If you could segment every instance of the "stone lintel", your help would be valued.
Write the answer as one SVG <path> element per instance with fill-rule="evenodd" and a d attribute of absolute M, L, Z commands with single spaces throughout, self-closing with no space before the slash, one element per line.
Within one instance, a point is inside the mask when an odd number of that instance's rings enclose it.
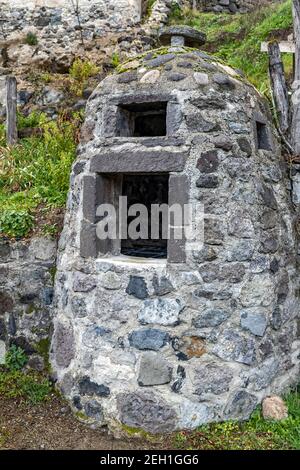
<path fill-rule="evenodd" d="M 143 172 L 148 173 L 157 173 L 180 172 L 184 170 L 185 164 L 188 154 L 187 152 L 183 153 L 160 150 L 159 151 L 143 152 L 132 152 L 128 151 L 119 153 L 110 153 L 94 156 L 91 160 L 91 164 L 90 168 L 91 172 L 102 173 L 139 173 Z"/>

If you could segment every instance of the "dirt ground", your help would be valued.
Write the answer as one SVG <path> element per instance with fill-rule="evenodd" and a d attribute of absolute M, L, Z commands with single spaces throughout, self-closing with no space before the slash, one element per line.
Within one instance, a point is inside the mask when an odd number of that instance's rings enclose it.
<path fill-rule="evenodd" d="M 141 439 L 116 439 L 105 429 L 92 429 L 78 421 L 72 414 L 67 405 L 57 397 L 53 398 L 39 405 L 32 406 L 20 401 L 9 399 L 0 398 L 0 449 L 26 450 L 29 449 L 39 450 L 43 449 L 48 450 L 72 450 L 136 450 L 167 449 L 166 444 L 159 442 L 159 437 L 157 442 L 151 442 Z"/>

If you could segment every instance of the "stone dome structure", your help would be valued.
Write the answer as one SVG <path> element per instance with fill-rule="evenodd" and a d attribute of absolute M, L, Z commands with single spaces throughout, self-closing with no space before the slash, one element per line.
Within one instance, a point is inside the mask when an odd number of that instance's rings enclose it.
<path fill-rule="evenodd" d="M 297 252 L 288 174 L 268 105 L 262 96 L 236 71 L 203 52 L 184 46 L 177 34 L 173 44 L 142 55 L 120 66 L 118 71 L 101 82 L 89 99 L 77 159 L 73 167 L 64 228 L 60 242 L 55 291 L 55 317 L 51 359 L 59 387 L 77 412 L 86 416 L 86 422 L 140 428 L 153 433 L 192 428 L 213 421 L 247 418 L 264 397 L 272 393 L 280 393 L 295 382 L 299 373 L 299 302 L 295 261 Z M 119 236 L 112 240 L 98 240 L 97 224 L 102 220 L 96 208 L 106 202 L 118 206 L 120 194 L 133 203 L 163 203 L 204 207 L 204 243 L 188 238 L 162 240 L 126 240 Z M 196 211 L 193 222 L 199 222 L 201 213 Z M 128 218 L 120 222 L 127 231 Z"/>

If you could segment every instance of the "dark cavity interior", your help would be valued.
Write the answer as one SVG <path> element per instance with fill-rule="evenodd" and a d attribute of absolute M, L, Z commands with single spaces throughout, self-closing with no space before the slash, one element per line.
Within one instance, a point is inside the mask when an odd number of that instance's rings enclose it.
<path fill-rule="evenodd" d="M 270 142 L 269 143 L 268 129 L 266 124 L 262 123 L 257 121 L 256 124 L 257 137 L 258 149 L 269 150 L 271 149 Z"/>
<path fill-rule="evenodd" d="M 123 180 L 122 195 L 127 196 L 128 208 L 134 204 L 142 204 L 146 206 L 149 214 L 148 221 L 148 227 L 149 239 L 142 239 L 132 240 L 129 238 L 121 241 L 121 253 L 125 255 L 130 256 L 149 258 L 167 258 L 167 246 L 168 240 L 162 238 L 162 215 L 160 215 L 159 224 L 159 239 L 151 239 L 151 204 L 168 204 L 168 197 L 169 175 L 124 175 Z M 137 216 L 127 216 L 127 230 L 130 223 Z M 136 228 L 139 232 L 140 227 Z"/>
<path fill-rule="evenodd" d="M 166 136 L 167 130 L 167 102 L 151 102 L 149 103 L 139 103 L 123 105 L 119 106 L 119 136 L 136 137 L 145 137 Z"/>

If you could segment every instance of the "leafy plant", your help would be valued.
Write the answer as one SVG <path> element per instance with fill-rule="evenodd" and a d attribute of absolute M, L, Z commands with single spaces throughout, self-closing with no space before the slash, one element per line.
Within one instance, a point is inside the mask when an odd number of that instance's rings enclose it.
<path fill-rule="evenodd" d="M 7 368 L 11 371 L 17 371 L 22 369 L 26 363 L 27 363 L 28 359 L 25 353 L 22 348 L 15 346 L 17 345 L 12 345 L 8 351 L 7 352 L 5 358 L 5 364 Z"/>
<path fill-rule="evenodd" d="M 53 389 L 51 384 L 48 379 L 35 372 L 29 372 L 25 374 L 17 369 L 13 371 L 5 372 L 0 372 L 0 396 L 7 398 L 21 398 L 34 405 L 48 399 Z"/>
<path fill-rule="evenodd" d="M 25 43 L 31 46 L 34 46 L 38 44 L 38 39 L 35 33 L 31 32 L 28 32 L 25 39 Z"/>
<path fill-rule="evenodd" d="M 8 209 L 3 211 L 0 215 L 0 234 L 3 233 L 6 235 L 13 237 L 22 237 L 26 235 L 32 228 L 34 224 L 34 219 L 28 210 L 24 209 L 18 209 L 20 210 L 12 209 Z"/>
<path fill-rule="evenodd" d="M 82 96 L 85 87 L 89 78 L 95 76 L 99 72 L 99 68 L 93 63 L 89 61 L 83 61 L 80 59 L 76 59 L 73 63 L 70 69 L 69 74 L 71 78 L 70 91 L 77 96 Z"/>

